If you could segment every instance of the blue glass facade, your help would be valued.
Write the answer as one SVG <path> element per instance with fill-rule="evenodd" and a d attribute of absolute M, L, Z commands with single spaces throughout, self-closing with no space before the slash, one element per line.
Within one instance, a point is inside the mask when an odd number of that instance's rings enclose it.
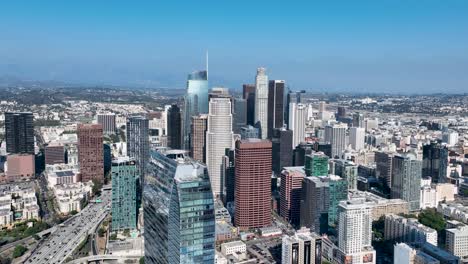
<path fill-rule="evenodd" d="M 164 153 L 152 150 L 147 171 L 143 195 L 145 234 L 145 263 L 214 263 L 215 249 L 215 226 L 214 203 L 210 182 L 206 167 L 190 159 L 181 157 L 173 159 L 175 153 Z"/>
<path fill-rule="evenodd" d="M 137 204 L 137 181 L 139 177 L 135 160 L 127 158 L 121 158 L 112 162 L 112 171 L 111 169 L 112 177 L 112 231 L 121 231 L 127 229 L 135 229 L 137 226 L 137 213 L 138 209 Z"/>
<path fill-rule="evenodd" d="M 208 83 L 208 75 L 207 71 L 197 71 L 189 74 L 187 84 L 187 90 L 184 101 L 185 101 L 184 114 L 184 146 L 187 150 L 189 148 L 190 138 L 190 133 L 191 117 L 200 114 L 204 113 L 208 113 L 208 94 L 209 90 Z"/>

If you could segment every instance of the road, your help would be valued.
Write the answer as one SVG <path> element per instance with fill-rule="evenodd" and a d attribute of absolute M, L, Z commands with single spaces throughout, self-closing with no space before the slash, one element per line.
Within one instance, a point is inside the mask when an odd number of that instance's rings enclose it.
<path fill-rule="evenodd" d="M 93 234 L 98 225 L 109 213 L 108 207 L 110 206 L 111 198 L 111 192 L 103 189 L 101 197 L 102 203 L 91 203 L 69 221 L 68 221 L 63 225 L 59 225 L 55 231 L 47 238 L 42 241 L 25 263 L 52 264 L 56 264 L 63 263 L 89 234 Z"/>

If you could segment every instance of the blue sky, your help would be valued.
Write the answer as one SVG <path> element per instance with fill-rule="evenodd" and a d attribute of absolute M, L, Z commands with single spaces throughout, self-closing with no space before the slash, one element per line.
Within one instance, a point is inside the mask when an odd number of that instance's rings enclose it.
<path fill-rule="evenodd" d="M 14 75 L 25 79 L 54 80 L 76 82 L 184 88 L 187 73 L 205 67 L 205 50 L 209 51 L 211 84 L 238 89 L 242 83 L 253 82 L 257 66 L 265 66 L 271 79 L 285 79 L 291 88 L 319 91 L 373 92 L 468 92 L 468 1 L 443 0 L 317 1 L 49 1 L 19 1 L 5 1 L 0 6 L 0 75 Z"/>

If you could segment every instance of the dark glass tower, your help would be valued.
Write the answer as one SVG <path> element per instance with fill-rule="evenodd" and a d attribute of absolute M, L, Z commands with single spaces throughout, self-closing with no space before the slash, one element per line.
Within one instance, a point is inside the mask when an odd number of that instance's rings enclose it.
<path fill-rule="evenodd" d="M 243 97 L 246 101 L 247 107 L 247 124 L 253 126 L 254 126 L 255 122 L 255 85 L 253 84 L 244 84 L 243 87 Z"/>
<path fill-rule="evenodd" d="M 127 133 L 127 150 L 128 156 L 135 159 L 137 170 L 137 175 L 140 176 L 140 180 L 139 187 L 143 188 L 143 177 L 149 157 L 149 123 L 148 119 L 142 116 L 134 116 L 127 119 L 126 129 Z"/>
<path fill-rule="evenodd" d="M 278 128 L 282 128 L 284 124 L 284 116 L 285 86 L 285 82 L 281 80 L 269 80 L 268 103 L 268 138 L 273 138 L 273 129 Z"/>
<path fill-rule="evenodd" d="M 182 133 L 181 128 L 182 130 L 182 122 L 180 109 L 177 105 L 173 104 L 169 109 L 168 111 L 167 118 L 167 135 L 168 141 L 167 146 L 174 149 L 180 149 L 183 147 L 181 146 L 182 142 L 181 137 Z"/>
<path fill-rule="evenodd" d="M 240 98 L 234 98 L 233 101 L 233 126 L 232 126 L 234 134 L 240 134 L 241 130 L 241 128 L 247 124 L 247 100 Z"/>
<path fill-rule="evenodd" d="M 273 133 L 272 144 L 272 168 L 275 174 L 279 175 L 283 167 L 287 167 L 292 166 L 293 162 L 293 158 L 292 139 L 293 134 L 291 130 L 287 130 L 283 128 L 279 129 L 274 129 Z"/>
<path fill-rule="evenodd" d="M 5 112 L 5 131 L 6 151 L 11 154 L 17 154 L 21 153 L 34 154 L 34 133 L 33 114 L 28 112 L 17 113 Z"/>
<path fill-rule="evenodd" d="M 434 183 L 445 183 L 447 180 L 448 153 L 448 149 L 447 147 L 436 142 L 432 142 L 429 144 L 423 146 L 423 163 L 422 176 L 425 177 L 430 176 Z"/>

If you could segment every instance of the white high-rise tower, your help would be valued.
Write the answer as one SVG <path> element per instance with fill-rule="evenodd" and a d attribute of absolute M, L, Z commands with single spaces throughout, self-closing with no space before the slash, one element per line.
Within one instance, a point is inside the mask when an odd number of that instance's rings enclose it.
<path fill-rule="evenodd" d="M 293 132 L 292 148 L 294 148 L 302 142 L 305 138 L 305 134 L 306 122 L 307 112 L 306 105 L 299 103 L 300 104 L 294 103 L 290 103 L 289 108 L 289 116 L 290 128 Z"/>
<path fill-rule="evenodd" d="M 327 125 L 325 128 L 325 141 L 331 143 L 331 151 L 332 157 L 330 158 L 335 158 L 335 156 L 342 157 L 343 152 L 346 148 L 346 135 L 347 125 L 345 124 L 336 124 L 332 125 Z"/>
<path fill-rule="evenodd" d="M 255 86 L 256 84 L 255 97 L 255 122 L 258 126 L 260 130 L 260 136 L 263 140 L 267 138 L 268 128 L 268 123 L 267 125 L 268 119 L 268 77 L 265 72 L 265 68 L 258 68 L 257 70 L 256 81 Z"/>
<path fill-rule="evenodd" d="M 363 149 L 364 149 L 365 143 L 364 145 L 365 139 L 365 129 L 361 127 L 351 127 L 349 131 L 349 142 L 354 150 L 359 151 Z"/>
<path fill-rule="evenodd" d="M 221 171 L 222 165 L 222 158 L 225 154 L 225 149 L 233 147 L 232 117 L 231 108 L 231 99 L 226 97 L 211 97 L 209 104 L 209 110 L 207 123 L 206 142 L 206 162 L 213 192 L 217 196 L 221 196 L 223 191 L 224 181 Z"/>

